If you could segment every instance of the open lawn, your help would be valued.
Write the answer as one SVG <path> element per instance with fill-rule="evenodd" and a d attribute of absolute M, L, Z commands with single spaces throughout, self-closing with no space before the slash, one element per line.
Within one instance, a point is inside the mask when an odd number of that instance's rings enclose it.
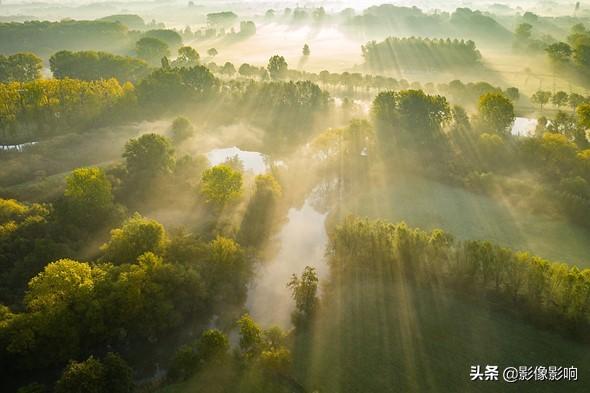
<path fill-rule="evenodd" d="M 516 250 L 529 251 L 542 257 L 586 267 L 590 266 L 590 235 L 584 228 L 574 225 L 563 219 L 558 219 L 532 213 L 510 207 L 499 200 L 416 176 L 399 176 L 389 185 L 382 187 L 373 187 L 362 192 L 359 197 L 346 203 L 346 212 L 394 222 L 405 221 L 411 226 L 428 230 L 438 228 L 444 229 L 460 239 L 475 239 L 488 240 Z"/>
<path fill-rule="evenodd" d="M 298 337 L 295 356 L 297 379 L 305 385 L 309 391 L 350 393 L 411 392 L 536 392 L 589 392 L 590 378 L 587 367 L 590 363 L 590 352 L 585 347 L 566 340 L 560 336 L 540 330 L 525 322 L 508 316 L 441 290 L 417 289 L 405 282 L 392 284 L 390 278 L 382 277 L 378 282 L 358 278 L 354 283 L 347 283 L 340 288 L 341 293 L 325 302 L 314 330 Z M 512 366 L 574 366 L 579 368 L 579 381 L 558 383 L 536 382 L 519 383 L 512 385 L 501 382 L 470 381 L 470 366 L 497 365 L 501 368 Z"/>

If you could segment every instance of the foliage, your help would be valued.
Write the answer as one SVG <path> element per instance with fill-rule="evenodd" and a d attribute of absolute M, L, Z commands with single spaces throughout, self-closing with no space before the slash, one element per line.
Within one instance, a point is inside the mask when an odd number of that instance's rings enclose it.
<path fill-rule="evenodd" d="M 508 134 L 515 120 L 514 107 L 511 101 L 501 94 L 488 93 L 488 94 L 481 96 L 479 102 L 479 114 L 482 121 L 487 128 L 502 135 Z"/>
<path fill-rule="evenodd" d="M 252 83 L 248 84 L 243 94 L 234 105 L 240 109 L 241 113 L 254 124 L 272 132 L 270 136 L 272 141 L 282 143 L 287 142 L 291 144 L 296 142 L 303 137 L 309 135 L 311 127 L 318 116 L 325 114 L 329 107 L 329 95 L 314 84 L 308 81 L 288 82 Z"/>
<path fill-rule="evenodd" d="M 173 122 L 171 128 L 172 138 L 175 143 L 179 143 L 183 141 L 192 137 L 195 132 L 194 127 L 188 119 L 184 117 L 177 117 Z"/>
<path fill-rule="evenodd" d="M 158 69 L 148 76 L 137 85 L 137 98 L 140 105 L 149 113 L 156 115 L 171 109 L 177 110 L 188 104 L 192 104 L 200 102 L 213 97 L 217 91 L 219 86 L 219 82 L 206 67 L 198 66 L 168 69 Z"/>
<path fill-rule="evenodd" d="M 430 96 L 419 90 L 406 90 L 408 91 L 395 92 L 389 91 L 380 93 L 373 102 L 371 113 L 375 123 L 378 137 L 386 147 L 394 143 L 402 145 L 425 145 L 437 140 L 443 128 L 451 119 L 451 109 L 445 98 L 441 96 Z"/>
<path fill-rule="evenodd" d="M 0 101 L 4 103 L 0 107 L 0 138 L 4 140 L 30 141 L 53 135 L 57 135 L 81 128 L 85 128 L 101 119 L 105 112 L 111 111 L 110 116 L 116 116 L 114 109 L 127 92 L 125 87 L 120 85 L 118 81 L 114 79 L 88 82 L 70 79 L 59 80 L 37 80 L 32 82 L 20 83 L 15 82 L 6 84 L 0 83 Z"/>
<path fill-rule="evenodd" d="M 59 22 L 39 21 L 32 21 L 21 23 L 0 23 L 0 53 L 32 52 L 42 56 L 49 55 L 59 50 L 119 50 L 129 42 L 128 28 L 120 23 L 104 21 L 79 21 L 68 19 Z"/>
<path fill-rule="evenodd" d="M 306 57 L 310 56 L 311 53 L 310 48 L 308 44 L 305 44 L 302 50 L 303 57 L 304 56 Z"/>
<path fill-rule="evenodd" d="M 535 103 L 540 105 L 541 112 L 543 110 L 543 106 L 547 104 L 552 96 L 551 92 L 545 91 L 541 91 L 541 90 L 534 93 L 531 97 L 531 102 Z"/>
<path fill-rule="evenodd" d="M 178 54 L 177 58 L 173 62 L 173 66 L 182 68 L 183 66 L 188 68 L 193 67 L 199 65 L 200 60 L 200 56 L 198 52 L 193 48 L 189 46 L 183 46 L 178 49 Z"/>
<path fill-rule="evenodd" d="M 398 71 L 410 69 L 442 70 L 478 66 L 482 55 L 477 49 L 474 42 L 454 39 L 405 38 L 390 37 L 379 43 L 373 41 L 366 44 L 362 47 L 362 51 L 365 63 L 372 70 L 381 71 L 394 69 Z"/>
<path fill-rule="evenodd" d="M 145 134 L 138 138 L 129 140 L 126 144 L 123 156 L 125 158 L 128 180 L 133 187 L 138 187 L 143 188 L 150 184 L 154 179 L 171 173 L 174 166 L 174 151 L 169 140 L 162 136 L 155 134 Z"/>
<path fill-rule="evenodd" d="M 267 68 L 271 78 L 276 80 L 277 79 L 281 79 L 285 77 L 288 69 L 288 65 L 283 56 L 274 55 L 270 58 L 268 64 Z"/>
<path fill-rule="evenodd" d="M 17 54 L 6 56 L 0 54 L 0 82 L 6 83 L 9 82 L 29 82 L 40 78 L 42 66 L 43 66 L 42 61 L 39 57 L 31 53 L 17 53 Z"/>
<path fill-rule="evenodd" d="M 169 49 L 175 50 L 181 47 L 182 43 L 182 39 L 179 33 L 174 30 L 164 29 L 155 29 L 153 30 L 148 30 L 142 34 L 142 38 L 151 38 L 156 39 L 166 44 Z"/>
<path fill-rule="evenodd" d="M 112 216 L 114 207 L 111 183 L 110 183 L 102 169 L 98 168 L 77 168 L 66 179 L 66 188 L 64 192 L 64 201 L 62 207 L 65 220 L 75 223 L 80 227 L 95 227 L 100 223 Z"/>
<path fill-rule="evenodd" d="M 266 175 L 258 175 L 255 180 L 255 189 L 254 194 L 249 202 L 248 206 L 240 227 L 238 238 L 241 244 L 248 246 L 259 247 L 269 236 L 273 227 L 273 218 L 278 200 L 281 197 L 282 191 L 281 187 L 276 180 L 270 173 Z"/>
<path fill-rule="evenodd" d="M 263 338 L 263 334 L 262 330 L 248 314 L 244 314 L 237 322 L 240 336 L 239 344 L 242 355 L 247 358 L 252 358 L 257 356 L 262 352 Z"/>
<path fill-rule="evenodd" d="M 493 293 L 506 304 L 523 312 L 531 310 L 545 316 L 545 322 L 555 327 L 565 324 L 570 327 L 582 329 L 590 323 L 589 271 L 541 259 L 522 252 L 517 253 L 484 241 L 467 241 L 459 244 L 449 235 L 439 230 L 430 233 L 408 228 L 404 223 L 395 225 L 379 221 L 371 221 L 349 217 L 331 234 L 328 254 L 333 281 L 348 282 L 354 277 L 388 277 L 387 281 L 408 279 L 425 284 L 436 281 L 470 294 L 484 296 L 488 293 Z M 359 244 L 372 244 L 373 247 L 358 247 Z"/>
<path fill-rule="evenodd" d="M 203 173 L 201 181 L 201 190 L 207 202 L 212 203 L 218 206 L 222 206 L 239 197 L 242 192 L 242 174 L 227 165 L 218 165 L 208 169 Z"/>
<path fill-rule="evenodd" d="M 139 213 L 135 213 L 132 217 L 125 221 L 121 227 L 111 231 L 111 239 L 100 248 L 104 253 L 103 258 L 105 261 L 114 262 L 118 264 L 127 263 L 134 263 L 138 257 L 147 252 L 151 252 L 161 256 L 168 241 L 166 233 L 162 225 L 156 221 L 142 217 Z"/>
<path fill-rule="evenodd" d="M 57 382 L 55 390 L 58 393 L 76 393 L 80 392 L 95 393 L 129 393 L 133 391 L 134 387 L 131 370 L 127 364 L 118 354 L 108 353 L 102 361 L 91 356 L 86 360 L 82 362 L 72 361 L 63 372 L 62 376 Z"/>
<path fill-rule="evenodd" d="M 319 280 L 316 272 L 314 268 L 307 266 L 300 277 L 294 274 L 293 275 L 287 286 L 292 292 L 292 296 L 295 301 L 295 310 L 292 316 L 293 321 L 295 326 L 303 326 L 311 321 L 317 311 L 319 300 L 317 294 Z"/>
<path fill-rule="evenodd" d="M 169 47 L 166 43 L 156 38 L 150 37 L 144 37 L 137 41 L 136 46 L 136 51 L 137 55 L 140 59 L 144 60 L 150 64 L 155 65 L 159 64 L 162 58 L 170 56 L 170 52 Z"/>
<path fill-rule="evenodd" d="M 119 56 L 104 52 L 86 51 L 75 52 L 67 51 L 61 51 L 52 55 L 49 61 L 51 70 L 55 78 L 62 79 L 69 78 L 89 81 L 116 78 L 120 83 L 131 82 L 136 82 L 144 78 L 149 72 L 149 66 L 143 61 L 135 58 L 123 56 Z"/>

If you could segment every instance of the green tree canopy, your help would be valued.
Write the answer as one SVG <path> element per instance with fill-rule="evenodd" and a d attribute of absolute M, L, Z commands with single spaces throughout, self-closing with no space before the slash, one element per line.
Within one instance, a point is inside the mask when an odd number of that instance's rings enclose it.
<path fill-rule="evenodd" d="M 184 117 L 177 117 L 173 122 L 171 128 L 172 137 L 175 143 L 179 143 L 193 136 L 194 134 L 194 127 L 188 119 Z"/>
<path fill-rule="evenodd" d="M 270 75 L 272 79 L 281 79 L 285 77 L 287 73 L 288 69 L 288 65 L 284 57 L 276 55 L 270 58 L 267 68 Z"/>
<path fill-rule="evenodd" d="M 203 173 L 201 181 L 201 190 L 207 202 L 213 203 L 219 206 L 221 206 L 239 197 L 242 192 L 242 174 L 229 166 L 221 164 L 210 168 Z"/>
<path fill-rule="evenodd" d="M 37 56 L 31 53 L 18 53 L 13 55 L 7 56 L 0 54 L 0 82 L 29 82 L 40 78 L 43 64 L 41 59 Z"/>
<path fill-rule="evenodd" d="M 126 161 L 126 169 L 132 181 L 136 184 L 145 185 L 155 178 L 162 175 L 166 175 L 172 172 L 175 162 L 174 151 L 169 140 L 161 135 L 155 134 L 145 134 L 138 138 L 129 140 L 126 144 L 123 156 Z"/>
<path fill-rule="evenodd" d="M 138 81 L 144 77 L 149 73 L 149 68 L 146 62 L 136 58 L 125 56 L 119 56 L 104 52 L 86 51 L 75 52 L 65 51 L 61 51 L 52 55 L 49 61 L 51 70 L 55 78 L 61 79 L 66 78 L 70 78 L 84 80 L 97 80 L 114 78 L 123 83 L 129 81 L 134 82 Z"/>
<path fill-rule="evenodd" d="M 101 248 L 104 254 L 102 259 L 109 262 L 113 262 L 118 264 L 127 263 L 133 263 L 137 261 L 138 257 L 147 252 L 151 252 L 157 255 L 162 255 L 168 240 L 164 227 L 157 221 L 142 217 L 139 213 L 135 213 L 132 217 L 125 221 L 121 227 L 111 231 L 111 239 L 105 244 Z"/>
<path fill-rule="evenodd" d="M 136 53 L 139 58 L 153 65 L 158 65 L 163 57 L 167 57 L 170 56 L 170 51 L 168 45 L 164 42 L 156 38 L 150 37 L 144 37 L 137 41 L 136 46 Z"/>
<path fill-rule="evenodd" d="M 173 65 L 175 67 L 191 67 L 199 65 L 200 60 L 200 56 L 198 52 L 193 48 L 189 46 L 184 46 L 178 49 L 178 57 L 174 60 Z"/>
<path fill-rule="evenodd" d="M 487 128 L 500 134 L 505 135 L 510 132 L 510 128 L 513 124 L 515 119 L 514 107 L 511 101 L 502 94 L 493 93 L 489 93 L 480 97 L 478 108 L 479 114 L 481 120 Z"/>
<path fill-rule="evenodd" d="M 66 179 L 66 188 L 64 192 L 64 203 L 67 210 L 67 219 L 85 227 L 93 227 L 96 222 L 102 222 L 111 215 L 114 207 L 111 183 L 110 183 L 102 169 L 98 168 L 77 168 Z"/>
<path fill-rule="evenodd" d="M 535 103 L 540 105 L 541 112 L 543 109 L 544 105 L 546 105 L 549 101 L 552 95 L 551 92 L 547 91 L 543 91 L 539 90 L 531 96 L 531 102 Z"/>

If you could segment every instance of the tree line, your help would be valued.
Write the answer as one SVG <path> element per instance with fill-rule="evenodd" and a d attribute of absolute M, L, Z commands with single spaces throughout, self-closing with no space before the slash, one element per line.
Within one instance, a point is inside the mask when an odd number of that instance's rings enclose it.
<path fill-rule="evenodd" d="M 372 70 L 378 71 L 397 70 L 397 71 L 410 69 L 415 70 L 446 70 L 456 68 L 463 68 L 476 66 L 480 64 L 481 54 L 477 49 L 474 42 L 462 40 L 418 38 L 414 37 L 406 38 L 390 37 L 381 42 L 372 41 L 362 46 L 362 52 L 366 66 Z"/>
<path fill-rule="evenodd" d="M 410 280 L 422 286 L 433 287 L 441 285 L 476 298 L 491 299 L 495 302 L 501 302 L 504 309 L 525 315 L 535 322 L 554 329 L 562 329 L 567 334 L 581 340 L 585 339 L 583 333 L 590 323 L 590 269 L 583 269 L 542 259 L 525 252 L 516 252 L 485 241 L 457 241 L 451 235 L 440 230 L 428 232 L 408 227 L 405 223 L 398 224 L 348 217 L 330 233 L 328 253 L 332 282 L 344 285 L 359 277 L 385 281 L 387 285 L 393 285 L 396 280 Z"/>

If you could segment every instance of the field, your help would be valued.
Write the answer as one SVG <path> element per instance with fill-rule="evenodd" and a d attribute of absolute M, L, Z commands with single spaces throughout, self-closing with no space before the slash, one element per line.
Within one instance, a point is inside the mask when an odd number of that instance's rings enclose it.
<path fill-rule="evenodd" d="M 322 311 L 322 316 L 314 332 L 301 338 L 298 348 L 308 348 L 295 354 L 298 374 L 310 391 L 333 392 L 555 392 L 557 387 L 546 382 L 509 385 L 498 382 L 470 382 L 469 372 L 472 365 L 525 366 L 558 365 L 582 365 L 590 363 L 590 354 L 580 346 L 559 336 L 541 331 L 485 307 L 466 302 L 448 293 L 413 288 L 410 284 L 393 286 L 359 280 L 354 286 L 343 288 L 341 296 Z M 559 384 L 559 392 L 587 392 L 587 384 L 573 382 L 568 385 Z M 588 379 L 587 370 L 581 369 L 580 381 Z"/>
<path fill-rule="evenodd" d="M 564 220 L 536 214 L 510 207 L 502 201 L 423 178 L 410 175 L 397 177 L 393 184 L 383 187 L 371 188 L 356 199 L 345 203 L 347 207 L 346 211 L 357 215 L 383 219 L 394 222 L 405 221 L 411 226 L 429 229 L 441 228 L 455 235 L 460 239 L 472 239 L 489 240 L 516 250 L 529 251 L 544 258 L 577 264 L 582 267 L 590 267 L 590 235 L 583 229 Z"/>

